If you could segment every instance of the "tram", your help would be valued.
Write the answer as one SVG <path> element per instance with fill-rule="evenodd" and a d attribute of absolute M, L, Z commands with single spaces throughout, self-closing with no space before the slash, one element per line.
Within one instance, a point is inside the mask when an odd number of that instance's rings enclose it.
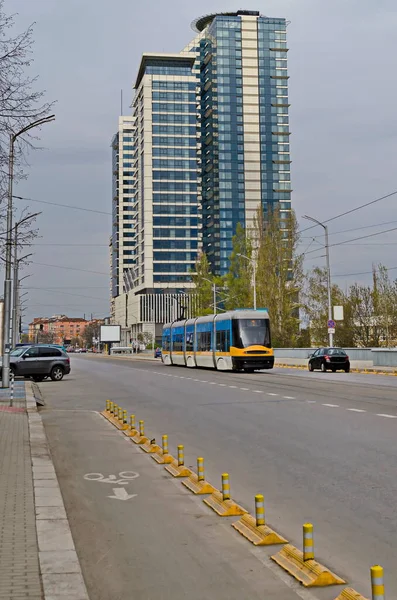
<path fill-rule="evenodd" d="M 193 368 L 198 367 L 212 368 L 224 371 L 230 370 L 237 371 L 253 372 L 257 370 L 274 368 L 274 354 L 271 344 L 270 321 L 267 309 L 253 310 L 245 309 L 231 311 L 215 315 L 211 315 L 173 322 L 164 325 L 162 337 L 162 360 L 165 365 L 179 365 Z"/>

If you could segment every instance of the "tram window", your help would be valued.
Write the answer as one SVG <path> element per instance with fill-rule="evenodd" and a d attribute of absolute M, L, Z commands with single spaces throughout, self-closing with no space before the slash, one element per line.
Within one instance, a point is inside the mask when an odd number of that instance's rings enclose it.
<path fill-rule="evenodd" d="M 198 339 L 197 350 L 200 351 L 210 351 L 211 349 L 211 332 L 199 332 L 198 335 Z"/>
<path fill-rule="evenodd" d="M 216 350 L 219 352 L 227 352 L 229 351 L 230 343 L 230 332 L 228 331 L 217 331 L 216 336 Z"/>
<path fill-rule="evenodd" d="M 186 351 L 189 352 L 193 352 L 194 348 L 193 344 L 194 336 L 193 332 L 189 332 L 191 333 L 186 333 Z"/>

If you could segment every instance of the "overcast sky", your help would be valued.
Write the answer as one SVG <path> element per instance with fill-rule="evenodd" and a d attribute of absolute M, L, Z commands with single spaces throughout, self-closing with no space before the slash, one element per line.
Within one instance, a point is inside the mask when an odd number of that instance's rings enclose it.
<path fill-rule="evenodd" d="M 194 37 L 189 23 L 201 14 L 242 9 L 259 10 L 269 17 L 285 17 L 291 22 L 288 28 L 293 205 L 299 219 L 305 214 L 324 220 L 397 189 L 396 164 L 397 127 L 396 108 L 397 7 L 394 0 L 269 0 L 265 3 L 243 5 L 240 0 L 201 0 L 198 14 L 193 2 L 182 0 L 135 2 L 127 0 L 5 0 L 7 12 L 18 12 L 16 30 L 22 30 L 35 20 L 35 48 L 31 75 L 39 75 L 38 87 L 47 91 L 47 100 L 56 100 L 56 122 L 45 126 L 41 135 L 43 150 L 30 155 L 29 179 L 17 185 L 15 194 L 43 201 L 74 205 L 107 212 L 111 212 L 111 141 L 120 111 L 120 89 L 124 90 L 124 113 L 128 114 L 134 80 L 142 52 L 178 52 Z M 29 292 L 29 304 L 24 323 L 33 317 L 63 313 L 73 316 L 106 316 L 109 312 L 109 254 L 110 216 L 31 203 L 31 210 L 43 210 L 38 222 L 41 236 L 35 243 L 33 262 L 22 274 L 33 274 L 25 282 Z M 396 267 L 397 234 L 393 232 L 331 249 L 331 269 L 336 281 L 344 287 L 353 281 L 369 281 L 368 276 L 336 277 L 342 274 L 369 271 L 373 262 L 382 262 L 389 267 Z M 397 226 L 397 195 L 330 224 L 330 243 L 335 243 Z M 322 251 L 307 255 L 307 267 L 323 264 Z M 393 224 L 336 235 L 340 231 L 389 221 Z M 302 235 L 322 235 L 319 227 Z M 311 242 L 310 237 L 303 240 L 305 250 Z"/>

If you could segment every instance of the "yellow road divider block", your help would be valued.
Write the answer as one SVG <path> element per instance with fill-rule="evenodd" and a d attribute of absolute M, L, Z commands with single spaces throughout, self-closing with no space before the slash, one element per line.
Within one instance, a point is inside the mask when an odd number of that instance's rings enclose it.
<path fill-rule="evenodd" d="M 369 600 L 363 596 L 362 595 L 351 588 L 346 588 L 334 599 L 337 600 Z"/>
<path fill-rule="evenodd" d="M 256 546 L 283 544 L 289 543 L 288 541 L 269 527 L 266 525 L 261 525 L 257 526 L 255 518 L 251 515 L 245 513 L 240 520 L 231 525 L 242 535 Z"/>
<path fill-rule="evenodd" d="M 170 455 L 168 451 L 168 435 L 163 435 L 162 438 L 162 449 L 161 449 L 156 453 L 152 455 L 152 458 L 159 464 L 170 464 L 174 462 L 175 462 L 175 458 Z"/>
<path fill-rule="evenodd" d="M 139 431 L 135 431 L 135 434 L 130 436 L 132 441 L 137 444 L 142 445 L 140 444 L 145 444 L 149 441 L 144 432 L 144 421 L 140 419 L 139 424 Z"/>
<path fill-rule="evenodd" d="M 231 499 L 230 494 L 229 475 L 225 472 L 222 476 L 222 492 L 216 491 L 210 496 L 202 501 L 220 516 L 224 517 L 229 516 L 237 516 L 247 514 L 246 510 Z"/>
<path fill-rule="evenodd" d="M 304 560 L 303 553 L 292 545 L 288 544 L 283 547 L 277 554 L 271 557 L 275 562 L 296 579 L 302 583 L 305 587 L 337 585 L 347 583 L 342 579 L 313 559 Z"/>
<path fill-rule="evenodd" d="M 146 443 L 142 445 L 140 445 L 140 447 L 144 452 L 149 453 L 157 453 L 161 451 L 161 447 L 157 444 L 156 443 L 154 439 L 150 440 L 148 438 Z"/>
<path fill-rule="evenodd" d="M 178 459 L 172 463 L 166 466 L 165 469 L 174 477 L 190 477 L 193 473 L 189 468 L 185 467 L 184 462 L 184 446 L 179 444 L 177 448 L 178 452 Z"/>
<path fill-rule="evenodd" d="M 214 487 L 205 480 L 204 463 L 204 459 L 200 456 L 197 460 L 197 476 L 194 472 L 188 477 L 190 478 L 181 483 L 196 495 L 212 494 L 218 491 Z"/>

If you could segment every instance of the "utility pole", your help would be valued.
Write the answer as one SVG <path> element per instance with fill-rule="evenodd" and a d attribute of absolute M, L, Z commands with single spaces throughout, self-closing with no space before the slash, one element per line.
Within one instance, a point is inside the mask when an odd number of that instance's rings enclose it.
<path fill-rule="evenodd" d="M 212 287 L 213 297 L 214 315 L 218 314 L 217 313 L 216 293 L 216 284 L 214 283 L 210 280 L 206 278 L 203 277 L 201 278 L 211 284 Z"/>
<path fill-rule="evenodd" d="M 327 286 L 328 308 L 328 321 L 332 320 L 332 311 L 331 284 L 330 263 L 329 250 L 328 229 L 327 225 L 317 220 L 312 217 L 306 215 L 302 217 L 307 220 L 311 221 L 320 226 L 324 229 L 325 239 L 326 264 L 327 280 Z M 333 333 L 329 333 L 329 346 L 333 348 Z"/>
<path fill-rule="evenodd" d="M 11 133 L 9 137 L 9 159 L 7 216 L 6 221 L 6 247 L 4 293 L 4 315 L 3 338 L 2 383 L 3 388 L 9 388 L 10 372 L 10 357 L 11 311 L 12 289 L 11 273 L 12 255 L 12 233 L 13 189 L 14 165 L 14 146 L 17 138 L 31 129 L 51 121 L 55 120 L 55 114 L 39 119 L 29 124 L 16 133 Z"/>

